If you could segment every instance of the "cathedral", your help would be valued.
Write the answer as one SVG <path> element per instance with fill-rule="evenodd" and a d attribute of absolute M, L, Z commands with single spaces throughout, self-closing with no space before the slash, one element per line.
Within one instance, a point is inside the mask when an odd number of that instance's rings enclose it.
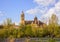
<path fill-rule="evenodd" d="M 21 19 L 20 24 L 27 25 L 32 24 L 36 24 L 38 26 L 43 26 L 44 23 L 38 20 L 38 19 L 35 15 L 34 20 L 28 20 L 30 21 L 25 20 L 25 16 L 23 10 L 21 14 Z"/>

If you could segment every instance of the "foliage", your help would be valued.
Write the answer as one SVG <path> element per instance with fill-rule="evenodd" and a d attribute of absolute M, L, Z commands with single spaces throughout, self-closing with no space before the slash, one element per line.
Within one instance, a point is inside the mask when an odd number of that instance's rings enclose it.
<path fill-rule="evenodd" d="M 11 37 L 15 38 L 28 37 L 60 37 L 60 29 L 59 25 L 57 25 L 51 24 L 53 25 L 48 25 L 47 28 L 32 28 L 31 25 L 25 25 L 25 27 L 23 28 L 17 28 L 19 29 L 13 28 L 9 28 L 5 29 L 5 28 L 0 29 L 0 38 L 10 38 L 8 37 L 12 38 Z"/>
<path fill-rule="evenodd" d="M 30 23 L 29 25 L 22 25 L 22 24 L 19 26 L 19 28 L 16 29 L 15 27 L 13 27 L 11 20 L 9 19 L 6 20 L 6 22 L 4 22 L 4 27 L 2 29 L 0 29 L 0 38 L 22 38 L 22 37 L 28 37 L 29 38 L 29 37 L 52 37 L 53 38 L 53 37 L 59 37 L 60 38 L 60 26 L 57 24 L 57 20 L 55 18 L 57 17 L 53 15 L 50 21 L 52 21 L 52 22 L 50 22 L 51 24 L 48 25 L 47 26 L 46 25 L 44 27 L 38 27 L 36 25 L 33 24 L 32 26 Z M 54 22 L 53 24 L 52 22 Z M 53 21 L 52 20 L 53 20 Z M 56 20 L 56 21 L 55 20 Z M 55 22 L 54 22 L 55 21 Z M 56 22 L 56 23 L 55 23 Z"/>
<path fill-rule="evenodd" d="M 12 20 L 8 18 L 4 21 L 3 26 L 5 27 L 3 28 L 8 28 L 12 27 Z"/>

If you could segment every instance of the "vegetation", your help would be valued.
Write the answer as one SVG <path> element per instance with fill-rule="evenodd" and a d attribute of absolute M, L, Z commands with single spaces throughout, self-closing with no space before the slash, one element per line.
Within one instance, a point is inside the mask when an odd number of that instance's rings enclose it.
<path fill-rule="evenodd" d="M 52 17 L 50 21 L 50 24 L 43 27 L 34 27 L 34 24 L 33 26 L 29 25 L 20 25 L 18 29 L 15 28 L 15 26 L 14 28 L 10 19 L 7 19 L 6 23 L 5 21 L 4 23 L 4 27 L 3 25 L 2 29 L 0 29 L 0 38 L 19 38 L 28 37 L 28 38 L 32 37 L 30 38 L 35 37 L 41 37 L 39 38 L 44 37 L 50 37 L 54 38 L 52 37 L 60 38 L 60 27 L 57 22 L 56 17 L 55 15 L 52 15 Z M 53 21 L 52 22 L 52 20 L 53 20 Z"/>

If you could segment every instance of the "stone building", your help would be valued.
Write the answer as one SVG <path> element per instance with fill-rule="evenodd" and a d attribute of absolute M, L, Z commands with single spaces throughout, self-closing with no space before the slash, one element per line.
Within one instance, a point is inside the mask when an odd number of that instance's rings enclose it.
<path fill-rule="evenodd" d="M 25 16 L 23 10 L 21 14 L 21 19 L 20 24 L 26 25 L 31 24 L 36 24 L 38 26 L 43 26 L 45 24 L 39 20 L 38 19 L 35 15 L 34 20 L 28 20 L 30 21 L 25 20 Z"/>

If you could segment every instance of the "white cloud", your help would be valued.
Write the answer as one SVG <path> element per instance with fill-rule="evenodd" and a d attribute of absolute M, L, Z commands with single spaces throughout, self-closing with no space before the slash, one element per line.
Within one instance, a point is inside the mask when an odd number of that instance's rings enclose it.
<path fill-rule="evenodd" d="M 38 4 L 37 6 L 26 11 L 26 13 L 31 14 L 45 14 L 48 9 L 49 4 L 50 5 L 54 5 L 56 2 L 56 0 L 32 0 Z M 41 5 L 41 6 L 40 7 L 40 5 Z M 43 8 L 43 9 L 42 10 L 42 8 Z"/>
<path fill-rule="evenodd" d="M 55 14 L 54 8 L 49 9 L 47 12 L 41 16 L 41 19 L 43 19 L 42 21 L 45 23 L 48 23 L 51 16 L 52 16 L 52 14 Z M 44 19 L 43 18 L 44 18 Z"/>
<path fill-rule="evenodd" d="M 60 3 L 59 1 L 56 5 L 55 3 L 55 10 L 57 14 L 60 14 Z"/>
<path fill-rule="evenodd" d="M 30 14 L 34 14 L 38 13 L 39 9 L 35 8 L 33 9 L 27 10 L 26 13 Z"/>
<path fill-rule="evenodd" d="M 57 15 L 59 20 L 59 25 L 60 23 L 60 3 L 59 1 L 56 5 L 55 3 L 55 11 Z"/>
<path fill-rule="evenodd" d="M 55 4 L 56 0 L 34 0 L 34 2 L 35 2 L 39 5 L 41 5 L 46 6 Z"/>
<path fill-rule="evenodd" d="M 57 0 L 32 0 L 38 4 L 37 6 L 26 11 L 26 13 L 31 14 L 37 14 L 42 13 L 40 14 L 45 14 L 45 12 L 46 12 L 48 7 L 45 6 L 54 5 L 56 1 Z M 40 7 L 43 6 L 44 9 L 42 10 Z M 41 6 L 40 6 L 40 5 L 41 5 Z"/>
<path fill-rule="evenodd" d="M 60 23 L 59 24 L 60 20 L 60 2 L 59 2 L 55 4 L 55 7 L 49 9 L 46 13 L 47 14 L 42 15 L 42 18 L 45 18 L 45 21 L 50 21 L 46 19 L 51 19 L 49 18 L 53 15 L 52 14 L 58 15 L 57 16 L 59 20 L 59 23 L 58 21 L 59 25 Z"/>
<path fill-rule="evenodd" d="M 54 12 L 54 8 L 52 8 L 48 10 L 47 13 L 43 16 L 46 17 L 51 17 L 51 16 Z"/>
<path fill-rule="evenodd" d="M 55 7 L 50 8 L 47 12 L 46 14 L 50 15 L 48 17 L 52 15 L 53 13 L 57 15 L 58 16 L 60 16 L 60 2 L 59 2 L 55 4 Z"/>
<path fill-rule="evenodd" d="M 29 14 L 35 14 L 33 15 L 38 14 L 44 14 L 47 10 L 46 6 L 43 10 L 38 7 L 33 8 L 35 9 L 30 9 L 25 12 Z"/>
<path fill-rule="evenodd" d="M 35 2 L 39 5 L 35 7 L 34 6 L 34 10 L 33 8 L 26 11 L 26 13 L 31 14 L 39 14 L 37 13 L 42 14 L 41 19 L 42 20 L 46 22 L 47 20 L 48 22 L 48 19 L 52 16 L 50 15 L 55 14 L 59 17 L 58 18 L 60 22 L 60 2 L 59 0 L 56 4 L 56 0 L 34 0 L 34 2 Z M 44 6 L 42 8 L 44 7 L 44 9 L 42 9 L 39 7 L 40 5 Z M 47 7 L 51 5 L 55 5 L 54 6 L 49 8 L 50 7 Z M 36 8 L 37 7 L 39 8 Z M 43 20 L 43 18 L 44 18 L 44 19 Z"/>

